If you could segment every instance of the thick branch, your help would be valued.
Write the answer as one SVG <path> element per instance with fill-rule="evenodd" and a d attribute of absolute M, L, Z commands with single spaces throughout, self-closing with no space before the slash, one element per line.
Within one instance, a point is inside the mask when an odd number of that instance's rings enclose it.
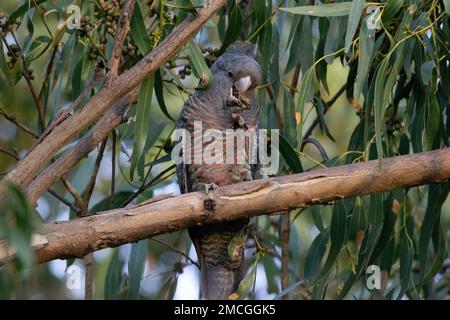
<path fill-rule="evenodd" d="M 439 183 L 450 180 L 450 148 L 429 152 L 383 159 L 383 169 L 379 171 L 379 160 L 313 171 L 306 173 L 236 184 L 218 188 L 209 194 L 199 192 L 195 192 L 175 197 L 163 197 L 141 206 L 108 211 L 101 214 L 64 222 L 57 222 L 45 225 L 48 233 L 45 237 L 39 237 L 36 246 L 37 262 L 74 257 L 81 257 L 91 252 L 107 247 L 113 247 L 143 239 L 160 234 L 171 232 L 201 224 L 217 223 L 239 218 L 267 214 L 278 214 L 297 208 L 302 208 L 343 198 L 390 191 L 395 189 L 433 183 Z M 0 245 L 0 263 L 7 261 L 11 254 L 4 245 Z"/>
<path fill-rule="evenodd" d="M 173 56 L 212 16 L 220 7 L 224 4 L 225 0 L 210 0 L 205 8 L 198 10 L 195 16 L 190 15 L 165 38 L 158 47 L 153 50 L 132 68 L 118 76 L 116 80 L 109 86 L 105 86 L 86 103 L 84 107 L 59 125 L 38 145 L 22 160 L 18 163 L 17 167 L 8 174 L 4 179 L 23 187 L 27 186 L 31 181 L 59 150 L 79 133 L 91 124 L 118 100 L 131 90 L 139 85 L 150 73 L 154 71 Z"/>

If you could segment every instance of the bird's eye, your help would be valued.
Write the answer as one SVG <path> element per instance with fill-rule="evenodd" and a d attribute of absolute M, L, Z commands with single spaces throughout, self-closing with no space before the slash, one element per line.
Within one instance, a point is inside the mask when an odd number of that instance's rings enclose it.
<path fill-rule="evenodd" d="M 233 77 L 233 73 L 230 71 L 229 70 L 228 75 L 229 77 Z"/>

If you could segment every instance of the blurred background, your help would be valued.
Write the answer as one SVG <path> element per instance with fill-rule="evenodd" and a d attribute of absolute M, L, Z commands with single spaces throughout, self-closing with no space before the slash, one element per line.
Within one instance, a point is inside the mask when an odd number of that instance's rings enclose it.
<path fill-rule="evenodd" d="M 93 252 L 93 298 L 199 299 L 199 271 L 195 263 L 197 258 L 186 231 L 184 230 L 139 242 Z M 47 114 L 49 119 L 59 110 L 69 106 L 91 79 L 95 63 L 103 55 L 107 57 L 113 34 L 106 34 L 107 48 L 102 52 L 95 51 L 90 40 L 73 31 L 65 30 L 58 47 L 63 53 L 57 55 L 50 90 L 46 92 Z M 115 186 L 115 196 L 125 199 L 141 185 L 143 176 L 137 174 L 131 179 L 130 174 L 136 107 L 128 110 L 129 122 L 116 129 L 115 154 L 113 159 L 112 138 L 108 140 L 89 206 L 93 212 L 107 209 L 113 179 Z M 16 282 L 8 297 L 18 299 L 83 299 L 85 292 L 84 282 L 85 262 L 81 259 L 69 260 L 57 260 L 32 267 L 25 278 Z M 46 49 L 50 32 L 55 36 L 58 24 L 65 18 L 64 8 L 78 1 L 40 1 L 39 11 L 33 8 L 23 16 L 27 23 L 22 22 L 15 33 L 17 40 L 30 58 L 29 69 L 33 71 L 32 84 L 38 89 L 45 78 L 52 48 Z M 258 238 L 269 253 L 257 256 L 255 240 L 249 237 L 246 253 L 248 274 L 253 270 L 256 255 L 258 260 L 254 287 L 248 296 L 255 299 L 272 299 L 280 293 L 281 244 L 279 239 L 280 217 L 261 216 L 252 220 Z M 160 181 L 137 197 L 135 202 L 140 202 L 150 197 L 168 193 L 180 194 L 167 149 L 174 124 L 161 110 L 160 101 L 154 97 L 151 102 L 148 130 L 148 148 L 145 154 L 146 169 L 151 168 L 147 181 L 167 172 Z M 360 120 L 358 107 L 342 93 L 323 117 L 334 141 L 317 126 L 311 134 L 325 149 L 329 159 L 334 159 L 335 164 L 343 164 L 349 149 L 350 138 Z M 304 279 L 305 260 L 312 242 L 320 232 L 313 217 L 318 213 L 322 218 L 324 226 L 329 226 L 333 206 L 318 206 L 304 210 L 291 212 L 290 253 L 289 275 L 292 284 Z M 176 120 L 186 98 L 195 90 L 199 80 L 186 59 L 188 49 L 184 49 L 161 69 L 164 101 L 169 115 Z M 285 107 L 295 67 L 286 72 L 292 51 L 287 49 L 289 41 L 299 41 L 298 37 L 291 38 L 292 28 L 296 28 L 294 16 L 280 10 L 270 22 L 273 34 L 277 34 L 280 48 L 278 61 L 271 61 L 270 68 L 279 68 L 279 92 L 275 101 L 279 108 Z M 5 113 L 12 116 L 35 132 L 41 131 L 27 80 L 23 77 L 1 97 L 0 106 Z M 15 156 L 0 153 L 0 173 L 7 173 L 35 142 L 34 138 L 5 117 L 0 115 L 0 147 L 11 151 Z M 349 67 L 346 59 L 336 58 L 325 63 L 328 91 L 316 84 L 315 90 L 325 102 L 331 100 L 347 82 Z M 177 7 L 188 1 L 138 1 L 147 28 L 154 44 L 170 30 L 162 29 L 159 34 L 153 28 L 155 17 L 152 11 L 175 14 L 181 17 Z M 46 193 L 38 200 L 36 210 L 43 222 L 67 220 L 76 218 L 74 212 L 52 194 Z M 207 55 L 217 53 L 223 43 L 219 16 L 216 16 L 201 29 L 195 40 Z M 76 190 L 84 190 L 98 154 L 98 148 L 78 164 L 66 177 Z M 426 187 L 418 187 L 409 193 L 409 207 L 415 217 L 423 217 L 427 208 Z M 313 144 L 307 144 L 300 155 L 303 170 L 309 170 L 324 162 L 321 154 Z M 265 88 L 261 86 L 259 96 L 266 127 L 277 127 Z M 83 1 L 81 5 L 83 16 L 90 16 L 95 28 L 102 28 L 95 24 L 97 8 L 115 1 Z M 441 224 L 448 242 L 450 235 L 450 201 L 448 197 L 442 208 Z M 347 270 L 352 263 L 351 249 L 347 247 L 348 255 L 344 250 L 335 265 L 334 272 L 338 275 L 341 270 Z M 302 118 L 303 131 L 316 119 L 316 105 L 307 102 Z M 310 298 L 312 292 L 300 282 L 289 296 L 294 299 Z M 18 7 L 18 0 L 1 0 L 0 11 L 9 17 Z M 360 283 L 356 283 L 348 298 L 369 298 L 372 294 Z M 312 46 L 317 47 L 321 35 L 319 21 L 314 19 L 311 23 Z M 343 280 L 337 277 L 328 284 L 327 297 L 336 297 Z M 53 191 L 74 204 L 74 199 L 60 181 L 52 187 Z M 130 39 L 129 51 L 137 54 L 124 62 L 125 69 L 141 56 Z M 392 289 L 401 282 L 394 271 L 387 287 Z M 228 6 L 239 5 L 243 13 L 246 7 L 246 1 L 228 1 Z M 139 285 L 137 291 L 131 293 L 127 286 L 137 278 Z M 142 274 L 129 260 L 142 259 Z M 289 173 L 284 162 L 279 174 Z M 16 41 L 8 34 L 5 41 L 12 44 Z M 284 6 L 296 5 L 296 1 L 285 1 Z M 101 43 L 100 39 L 93 35 L 94 43 Z M 301 49 L 303 42 L 293 43 Z M 298 89 L 304 72 L 302 67 Z M 277 8 L 275 1 L 270 7 Z M 3 50 L 6 55 L 7 49 L 3 44 Z M 112 177 L 113 163 L 115 171 Z"/>

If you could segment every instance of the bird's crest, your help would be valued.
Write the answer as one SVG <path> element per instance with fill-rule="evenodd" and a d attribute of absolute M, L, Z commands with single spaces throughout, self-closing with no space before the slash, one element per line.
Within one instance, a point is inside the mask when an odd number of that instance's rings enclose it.
<path fill-rule="evenodd" d="M 242 54 L 247 55 L 251 57 L 257 61 L 259 57 L 257 47 L 255 44 L 249 42 L 245 42 L 239 41 L 232 44 L 226 49 L 225 53 L 238 54 Z"/>

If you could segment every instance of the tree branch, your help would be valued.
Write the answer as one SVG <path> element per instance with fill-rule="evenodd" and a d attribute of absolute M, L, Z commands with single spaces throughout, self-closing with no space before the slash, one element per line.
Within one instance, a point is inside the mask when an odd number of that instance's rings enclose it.
<path fill-rule="evenodd" d="M 39 236 L 35 247 L 37 261 L 41 263 L 50 260 L 84 256 L 91 252 L 107 247 L 114 247 L 160 234 L 171 232 L 201 224 L 217 223 L 241 218 L 267 214 L 280 214 L 296 208 L 304 208 L 312 205 L 328 203 L 334 200 L 380 192 L 386 192 L 401 188 L 433 183 L 440 183 L 450 180 L 450 147 L 434 151 L 384 159 L 381 171 L 378 160 L 312 171 L 306 173 L 241 183 L 218 188 L 208 194 L 201 192 L 195 192 L 173 197 L 156 199 L 151 203 L 124 209 L 116 209 L 87 217 L 68 221 L 51 223 L 44 225 L 47 231 L 46 236 Z M 12 253 L 3 242 L 0 246 L 0 264 L 12 259 Z"/>
<path fill-rule="evenodd" d="M 108 137 L 111 131 L 124 122 L 124 115 L 129 105 L 137 98 L 138 90 L 133 90 L 130 94 L 120 100 L 113 108 L 109 109 L 97 124 L 74 146 L 65 154 L 47 168 L 31 182 L 25 191 L 31 203 L 35 203 L 42 194 L 61 177 L 62 177 L 101 142 Z"/>
<path fill-rule="evenodd" d="M 83 130 L 91 124 L 118 100 L 141 83 L 149 74 L 157 69 L 173 56 L 213 15 L 213 14 L 223 6 L 225 0 L 210 0 L 205 8 L 199 9 L 195 16 L 190 15 L 179 25 L 153 50 L 134 66 L 130 69 L 118 76 L 111 86 L 105 86 L 86 103 L 85 106 L 59 125 L 55 127 L 53 131 L 23 159 L 17 164 L 16 168 L 9 173 L 3 180 L 12 182 L 21 187 L 26 187 L 39 172 L 61 148 Z M 0 199 L 3 192 L 0 187 Z"/>
<path fill-rule="evenodd" d="M 133 0 L 129 0 L 125 2 L 120 15 L 120 19 L 118 25 L 118 31 L 116 32 L 112 54 L 111 58 L 109 62 L 109 77 L 107 81 L 106 86 L 110 86 L 117 77 L 120 63 L 120 59 L 122 54 L 123 43 L 128 32 L 131 19 L 134 7 L 135 1 Z"/>

